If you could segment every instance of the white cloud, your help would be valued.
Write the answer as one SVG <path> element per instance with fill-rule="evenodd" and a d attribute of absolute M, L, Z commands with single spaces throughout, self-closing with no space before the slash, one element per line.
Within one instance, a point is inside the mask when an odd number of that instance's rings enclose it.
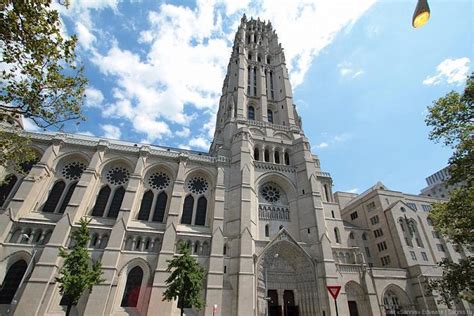
<path fill-rule="evenodd" d="M 469 69 L 470 59 L 466 57 L 456 59 L 446 59 L 439 64 L 436 68 L 437 72 L 431 76 L 427 76 L 423 82 L 424 85 L 436 85 L 445 82 L 449 84 L 463 84 L 466 80 L 468 75 Z"/>
<path fill-rule="evenodd" d="M 176 135 L 179 137 L 185 138 L 189 136 L 190 134 L 190 129 L 186 127 L 184 127 L 180 130 L 175 132 L 175 136 Z"/>
<path fill-rule="evenodd" d="M 77 134 L 89 136 L 95 136 L 92 132 L 88 131 L 80 131 L 78 132 L 77 133 Z"/>
<path fill-rule="evenodd" d="M 91 49 L 92 47 L 93 42 L 95 42 L 96 38 L 91 32 L 83 23 L 77 21 L 75 29 L 78 37 L 78 41 L 80 45 L 81 45 L 86 49 Z"/>
<path fill-rule="evenodd" d="M 188 144 L 190 147 L 199 149 L 204 150 L 208 150 L 210 146 L 210 144 L 208 140 L 204 137 L 203 136 L 199 136 L 191 139 Z"/>
<path fill-rule="evenodd" d="M 351 134 L 347 133 L 343 133 L 338 135 L 333 136 L 327 140 L 318 144 L 315 146 L 317 149 L 321 149 L 336 145 L 336 144 L 345 142 L 345 141 L 349 140 L 352 136 Z M 324 138 L 328 138 L 329 137 L 325 136 Z M 326 135 L 328 134 L 326 133 L 323 134 Z"/>
<path fill-rule="evenodd" d="M 184 144 L 180 144 L 179 146 L 178 144 L 178 148 L 188 150 L 189 150 L 192 148 L 188 145 Z"/>
<path fill-rule="evenodd" d="M 100 125 L 100 126 L 104 132 L 103 137 L 113 139 L 120 139 L 121 135 L 121 131 L 119 127 L 113 125 L 107 124 L 103 124 L 105 125 Z"/>
<path fill-rule="evenodd" d="M 323 142 L 319 144 L 315 147 L 320 149 L 328 147 L 330 145 L 326 142 Z"/>
<path fill-rule="evenodd" d="M 92 86 L 90 86 L 85 90 L 86 95 L 85 104 L 88 107 L 99 107 L 101 106 L 104 99 L 104 97 L 101 91 L 97 89 Z"/>
<path fill-rule="evenodd" d="M 113 99 L 107 101 L 103 112 L 104 116 L 124 119 L 132 123 L 135 132 L 144 133 L 149 143 L 172 134 L 169 125 L 181 128 L 188 126 L 195 116 L 189 114 L 195 107 L 200 111 L 198 119 L 202 120 L 207 137 L 212 139 L 215 123 L 215 116 L 231 50 L 231 45 L 241 17 L 241 13 L 246 12 L 248 17 L 252 16 L 271 21 L 285 50 L 286 61 L 293 87 L 301 83 L 315 56 L 325 47 L 330 44 L 338 32 L 356 21 L 376 0 L 349 1 L 345 0 L 319 1 L 299 0 L 294 1 L 274 0 L 251 1 L 215 0 L 197 0 L 195 8 L 165 3 L 161 4 L 158 10 L 148 12 L 148 27 L 137 31 L 137 42 L 145 45 L 127 50 L 111 35 L 106 38 L 107 31 L 95 28 L 93 14 L 99 10 L 110 9 L 118 16 L 126 13 L 118 13 L 118 0 L 90 1 L 73 1 L 71 8 L 63 13 L 75 21 L 82 46 L 88 49 L 92 56 L 91 60 L 108 79 L 113 79 Z M 95 45 L 103 47 L 105 43 L 109 50 L 98 49 Z M 357 76 L 363 73 L 358 70 L 352 75 Z"/>
<path fill-rule="evenodd" d="M 364 71 L 353 66 L 352 63 L 348 62 L 343 62 L 339 64 L 338 65 L 339 72 L 342 77 L 353 79 L 363 74 L 365 72 Z"/>
<path fill-rule="evenodd" d="M 355 188 L 351 189 L 344 192 L 353 193 L 359 193 L 359 188 Z"/>

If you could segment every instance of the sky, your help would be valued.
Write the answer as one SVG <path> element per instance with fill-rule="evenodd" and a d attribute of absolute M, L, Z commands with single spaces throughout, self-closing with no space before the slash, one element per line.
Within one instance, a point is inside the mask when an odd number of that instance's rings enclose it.
<path fill-rule="evenodd" d="M 335 191 L 362 192 L 380 180 L 390 189 L 416 194 L 426 185 L 425 178 L 447 165 L 451 150 L 428 140 L 429 129 L 424 122 L 428 107 L 435 100 L 453 90 L 462 92 L 466 77 L 473 69 L 473 5 L 471 0 L 430 0 L 431 18 L 428 24 L 418 30 L 411 27 L 411 19 L 417 0 L 198 0 L 194 1 L 108 0 L 72 0 L 69 8 L 59 7 L 65 36 L 76 34 L 78 38 L 77 56 L 85 67 L 85 74 L 89 82 L 84 110 L 87 120 L 78 125 L 71 121 L 63 127 L 65 132 L 202 151 L 207 152 L 214 132 L 216 111 L 235 33 L 243 14 L 271 22 L 284 49 L 297 108 L 302 119 L 305 134 L 310 141 L 312 152 L 320 157 L 322 170 L 332 173 Z M 31 122 L 25 122 L 26 129 L 35 130 Z"/>

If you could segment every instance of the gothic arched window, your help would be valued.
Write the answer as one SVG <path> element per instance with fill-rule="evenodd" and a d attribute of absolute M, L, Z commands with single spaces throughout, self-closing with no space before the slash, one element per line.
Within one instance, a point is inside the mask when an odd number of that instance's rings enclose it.
<path fill-rule="evenodd" d="M 341 243 L 340 235 L 339 232 L 338 228 L 334 228 L 335 242 L 339 244 L 340 243 Z"/>
<path fill-rule="evenodd" d="M 138 302 L 143 276 L 143 271 L 140 267 L 136 266 L 128 274 L 123 296 L 121 303 L 121 307 L 136 307 Z"/>
<path fill-rule="evenodd" d="M 86 168 L 86 164 L 82 162 L 78 161 L 73 161 L 63 165 L 57 175 L 61 177 L 61 180 L 57 181 L 53 186 L 45 203 L 42 210 L 43 212 L 58 213 L 64 213 L 68 205 L 76 187 L 78 182 L 81 177 L 83 172 Z"/>
<path fill-rule="evenodd" d="M 289 159 L 289 155 L 288 152 L 285 152 L 284 157 L 286 166 L 287 165 L 291 164 L 290 163 Z"/>
<path fill-rule="evenodd" d="M 181 223 L 184 224 L 191 224 L 192 218 L 193 213 L 194 199 L 192 195 L 188 195 L 185 199 L 183 207 L 183 211 L 181 219 Z"/>
<path fill-rule="evenodd" d="M 115 190 L 109 209 L 107 216 L 107 217 L 112 218 L 117 218 L 124 197 L 125 191 L 125 189 L 121 186 Z"/>
<path fill-rule="evenodd" d="M 249 106 L 248 109 L 248 113 L 247 113 L 248 115 L 247 116 L 248 120 L 255 120 L 255 110 L 253 106 Z"/>
<path fill-rule="evenodd" d="M 164 192 L 162 192 L 158 195 L 156 203 L 153 217 L 153 221 L 158 222 L 163 222 L 165 212 L 167 203 L 167 194 Z"/>
<path fill-rule="evenodd" d="M 196 217 L 195 221 L 195 225 L 200 225 L 204 226 L 206 222 L 207 201 L 207 200 L 205 197 L 201 196 L 198 200 L 197 204 Z"/>
<path fill-rule="evenodd" d="M 254 149 L 254 160 L 258 161 L 260 159 L 259 154 L 259 150 L 256 146 Z"/>
<path fill-rule="evenodd" d="M 267 223 L 265 226 L 265 237 L 269 237 L 269 226 Z"/>
<path fill-rule="evenodd" d="M 265 162 L 269 162 L 269 155 L 270 157 L 269 150 L 267 149 L 265 149 L 264 154 L 264 158 Z"/>
<path fill-rule="evenodd" d="M 279 151 L 276 150 L 274 153 L 274 162 L 277 164 L 281 163 L 280 162 L 280 155 Z"/>
<path fill-rule="evenodd" d="M 54 212 L 57 206 L 65 188 L 65 182 L 61 180 L 55 183 L 52 188 L 46 201 L 42 210 L 44 212 Z"/>
<path fill-rule="evenodd" d="M 8 176 L 7 176 L 4 182 L 0 187 L 0 207 L 2 207 L 11 193 L 16 184 L 18 180 L 17 176 L 13 174 L 12 174 Z"/>
<path fill-rule="evenodd" d="M 2 287 L 0 291 L 0 304 L 10 304 L 19 286 L 27 267 L 27 263 L 23 260 L 19 260 L 9 267 L 7 272 L 3 281 Z"/>
<path fill-rule="evenodd" d="M 273 111 L 269 109 L 267 111 L 267 119 L 269 123 L 273 123 L 274 122 L 273 119 Z"/>
<path fill-rule="evenodd" d="M 97 196 L 95 204 L 91 215 L 94 216 L 103 216 L 111 191 L 111 189 L 108 185 L 104 185 L 106 186 L 102 187 Z"/>
<path fill-rule="evenodd" d="M 149 190 L 144 193 L 142 200 L 138 216 L 139 221 L 140 220 L 148 220 L 151 208 L 153 201 L 154 195 L 152 191 L 153 190 Z"/>

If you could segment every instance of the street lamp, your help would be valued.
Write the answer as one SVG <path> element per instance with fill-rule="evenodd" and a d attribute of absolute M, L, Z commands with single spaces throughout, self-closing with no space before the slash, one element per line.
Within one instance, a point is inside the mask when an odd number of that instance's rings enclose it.
<path fill-rule="evenodd" d="M 423 26 L 423 25 L 427 23 L 430 17 L 430 9 L 427 0 L 418 0 L 413 16 L 412 21 L 412 26 L 415 28 L 419 28 Z"/>
<path fill-rule="evenodd" d="M 22 237 L 33 243 L 32 254 L 30 259 L 27 265 L 27 267 L 19 284 L 12 299 L 12 301 L 9 309 L 7 312 L 8 315 L 13 315 L 17 306 L 18 302 L 17 298 L 19 294 L 19 292 L 27 277 L 31 271 L 32 269 L 37 250 L 36 245 L 33 241 L 33 236 L 30 236 L 26 234 L 22 234 Z"/>

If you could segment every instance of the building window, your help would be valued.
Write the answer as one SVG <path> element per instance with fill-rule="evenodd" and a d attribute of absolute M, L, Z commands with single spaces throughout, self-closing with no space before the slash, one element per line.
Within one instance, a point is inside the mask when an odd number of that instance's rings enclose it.
<path fill-rule="evenodd" d="M 127 168 L 121 167 L 115 167 L 108 170 L 105 175 L 106 181 L 109 183 L 102 187 L 97 196 L 95 204 L 91 216 L 106 216 L 109 218 L 117 218 L 125 193 L 124 185 L 129 181 L 130 173 Z"/>
<path fill-rule="evenodd" d="M 290 164 L 289 156 L 288 152 L 285 152 L 284 156 L 285 160 L 285 164 L 288 165 Z"/>
<path fill-rule="evenodd" d="M 370 219 L 371 224 L 374 225 L 378 223 L 379 223 L 379 218 L 377 214 L 376 216 L 375 216 L 371 218 Z"/>
<path fill-rule="evenodd" d="M 181 223 L 184 224 L 191 224 L 192 218 L 193 213 L 194 199 L 192 195 L 188 195 L 185 199 L 183 206 L 183 211 L 181 219 Z"/>
<path fill-rule="evenodd" d="M 140 208 L 138 216 L 138 220 L 148 220 L 152 205 L 154 197 L 152 190 L 147 190 L 144 194 L 142 199 Z"/>
<path fill-rule="evenodd" d="M 383 236 L 383 230 L 381 229 L 377 229 L 373 231 L 375 238 L 377 238 Z"/>
<path fill-rule="evenodd" d="M 115 190 L 107 215 L 108 218 L 117 218 L 122 203 L 124 198 L 125 190 L 122 185 Z"/>
<path fill-rule="evenodd" d="M 375 202 L 371 202 L 366 205 L 367 209 L 369 212 L 374 210 L 376 207 L 376 206 Z"/>
<path fill-rule="evenodd" d="M 364 232 L 362 235 L 362 239 L 365 240 L 367 240 L 367 233 Z"/>
<path fill-rule="evenodd" d="M 349 237 L 349 238 L 353 240 L 355 238 L 353 232 L 350 232 Z"/>
<path fill-rule="evenodd" d="M 65 188 L 65 182 L 61 180 L 58 180 L 53 186 L 43 207 L 42 211 L 45 212 L 53 212 L 56 210 L 57 206 Z"/>
<path fill-rule="evenodd" d="M 426 253 L 425 252 L 421 252 L 422 257 L 424 261 L 428 261 L 428 258 Z"/>
<path fill-rule="evenodd" d="M 417 238 L 419 237 L 415 238 L 418 248 L 419 247 L 423 248 L 424 247 L 423 244 L 419 238 Z"/>
<path fill-rule="evenodd" d="M 410 251 L 411 259 L 415 261 L 417 261 L 417 259 L 416 255 L 414 251 Z"/>
<path fill-rule="evenodd" d="M 432 231 L 432 234 L 433 238 L 439 239 L 440 237 L 439 233 L 436 231 Z"/>
<path fill-rule="evenodd" d="M 331 214 L 332 218 L 335 218 L 335 214 L 333 210 L 331 210 Z"/>
<path fill-rule="evenodd" d="M 254 159 L 255 161 L 259 161 L 260 160 L 259 155 L 259 150 L 258 148 L 254 148 Z"/>
<path fill-rule="evenodd" d="M 279 151 L 276 150 L 274 153 L 274 161 L 276 164 L 280 164 L 280 155 Z"/>
<path fill-rule="evenodd" d="M 265 226 L 265 237 L 269 237 L 269 226 L 267 223 Z"/>
<path fill-rule="evenodd" d="M 249 106 L 248 109 L 248 116 L 247 114 L 248 120 L 255 120 L 255 110 L 253 106 Z"/>
<path fill-rule="evenodd" d="M 11 304 L 13 298 L 19 286 L 27 267 L 27 263 L 23 260 L 19 260 L 10 266 L 4 278 L 0 292 L 0 304 Z"/>
<path fill-rule="evenodd" d="M 367 258 L 370 258 L 371 256 L 370 252 L 369 247 L 365 247 L 365 250 Z"/>
<path fill-rule="evenodd" d="M 203 196 L 202 196 L 198 199 L 196 213 L 195 225 L 198 225 L 205 226 L 206 220 L 207 203 L 207 199 Z"/>
<path fill-rule="evenodd" d="M 264 158 L 265 162 L 269 162 L 269 150 L 267 149 L 265 149 L 264 154 Z"/>
<path fill-rule="evenodd" d="M 121 303 L 121 307 L 136 307 L 138 302 L 143 276 L 143 271 L 140 267 L 136 266 L 128 274 L 123 296 Z"/>
<path fill-rule="evenodd" d="M 377 246 L 379 252 L 383 251 L 387 249 L 387 246 L 385 241 L 378 243 Z"/>
<path fill-rule="evenodd" d="M 267 116 L 268 122 L 273 124 L 274 120 L 273 122 L 273 111 L 269 109 L 267 111 Z"/>
<path fill-rule="evenodd" d="M 106 186 L 102 187 L 96 199 L 96 203 L 95 204 L 91 215 L 94 216 L 103 216 L 111 191 L 110 187 L 108 185 L 104 185 Z"/>
<path fill-rule="evenodd" d="M 341 241 L 339 232 L 338 228 L 334 228 L 335 241 L 339 244 Z"/>
<path fill-rule="evenodd" d="M 422 206 L 423 211 L 427 212 L 431 211 L 432 208 L 431 205 L 424 204 L 420 205 Z"/>
<path fill-rule="evenodd" d="M 164 192 L 162 192 L 158 195 L 153 216 L 152 221 L 157 222 L 163 222 L 166 209 L 167 201 L 167 194 Z"/>
<path fill-rule="evenodd" d="M 390 264 L 390 256 L 383 256 L 385 257 L 381 257 L 381 260 L 382 266 L 385 266 Z"/>
<path fill-rule="evenodd" d="M 358 218 L 358 213 L 356 212 L 358 211 L 354 212 L 350 214 L 351 220 L 353 220 L 357 218 Z"/>
<path fill-rule="evenodd" d="M 328 184 L 324 184 L 323 186 L 325 194 L 326 200 L 328 202 L 330 202 L 330 198 L 329 191 L 327 185 Z"/>
<path fill-rule="evenodd" d="M 409 202 L 405 203 L 412 209 L 416 211 L 417 211 L 417 207 L 415 203 Z"/>
<path fill-rule="evenodd" d="M 443 252 L 445 252 L 445 249 L 443 245 L 442 244 L 438 244 L 436 245 L 438 250 L 438 251 Z"/>

